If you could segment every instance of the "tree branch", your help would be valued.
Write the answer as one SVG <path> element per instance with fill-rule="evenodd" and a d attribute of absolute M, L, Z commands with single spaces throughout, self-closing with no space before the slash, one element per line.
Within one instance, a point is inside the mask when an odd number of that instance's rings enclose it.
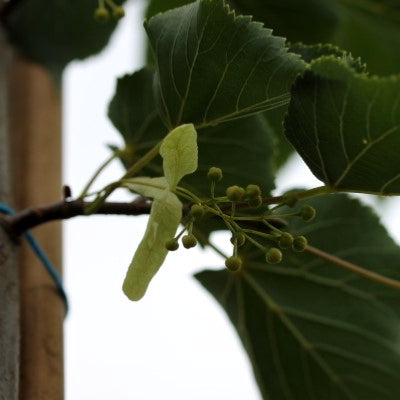
<path fill-rule="evenodd" d="M 28 230 L 46 222 L 57 220 L 68 219 L 73 217 L 86 215 L 85 209 L 90 203 L 79 200 L 74 200 L 70 201 L 62 201 L 55 203 L 31 208 L 22 211 L 12 216 L 8 215 L 4 216 L 0 216 L 0 222 L 8 233 L 13 236 L 18 236 Z M 115 202 L 106 202 L 99 208 L 95 214 L 110 215 L 135 215 L 150 214 L 151 203 L 141 197 L 137 200 L 129 203 Z"/>

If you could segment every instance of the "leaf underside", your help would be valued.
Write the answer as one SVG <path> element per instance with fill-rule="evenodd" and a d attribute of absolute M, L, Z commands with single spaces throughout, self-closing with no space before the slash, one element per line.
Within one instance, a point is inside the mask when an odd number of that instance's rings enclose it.
<path fill-rule="evenodd" d="M 283 38 L 275 37 L 259 23 L 252 22 L 250 17 L 236 16 L 229 9 L 222 0 L 199 0 L 194 3 L 154 16 L 145 25 L 156 60 L 156 75 L 155 84 L 156 102 L 163 120 L 170 129 L 184 123 L 192 123 L 198 128 L 209 126 L 287 104 L 289 97 L 288 90 L 297 73 L 303 70 L 305 65 L 297 56 L 286 51 Z"/>
<path fill-rule="evenodd" d="M 271 129 L 260 116 L 252 116 L 203 129 L 198 132 L 198 170 L 194 173 L 183 178 L 182 184 L 199 196 L 210 196 L 210 183 L 206 177 L 208 169 L 213 166 L 219 166 L 224 172 L 224 178 L 217 186 L 216 191 L 217 195 L 224 195 L 226 187 L 234 184 L 244 186 L 250 183 L 258 184 L 266 196 L 274 187 L 274 138 L 271 133 Z M 109 117 L 124 139 L 126 151 L 121 154 L 121 159 L 127 169 L 153 146 L 165 137 L 167 133 L 157 113 L 152 94 L 153 71 L 146 68 L 118 79 L 116 92 L 110 104 L 109 111 Z M 157 157 L 148 164 L 143 170 L 143 175 L 156 176 L 163 174 L 161 157 Z"/>
<path fill-rule="evenodd" d="M 226 271 L 205 271 L 195 276 L 216 298 L 228 314 L 239 334 L 252 362 L 254 372 L 264 399 L 277 400 L 397 400 L 400 395 L 400 292 L 396 291 L 343 270 L 309 254 L 285 251 L 283 263 L 278 266 L 270 266 L 265 263 L 263 256 L 252 253 L 244 254 L 244 270 L 237 274 Z M 289 227 L 292 232 L 306 235 L 312 245 L 374 271 L 396 279 L 400 278 L 400 250 L 389 237 L 372 212 L 367 208 L 343 195 L 336 194 L 322 199 L 313 199 L 307 202 L 318 209 L 318 219 L 305 226 L 303 222 L 295 222 Z"/>
<path fill-rule="evenodd" d="M 356 191 L 388 195 L 400 194 L 400 77 L 381 78 L 371 77 L 357 73 L 340 60 L 328 57 L 314 62 L 309 70 L 302 76 L 297 79 L 292 89 L 292 97 L 285 123 L 285 134 L 317 178 L 333 189 L 348 191 Z"/>

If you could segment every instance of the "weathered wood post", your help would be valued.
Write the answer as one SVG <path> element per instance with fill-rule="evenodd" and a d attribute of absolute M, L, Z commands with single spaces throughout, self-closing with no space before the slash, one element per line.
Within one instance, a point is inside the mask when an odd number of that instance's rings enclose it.
<path fill-rule="evenodd" d="M 19 375 L 19 326 L 18 269 L 16 253 L 16 247 L 0 226 L 0 400 L 18 400 Z M 7 77 L 11 59 L 11 53 L 5 41 L 4 36 L 0 28 L 0 202 L 11 204 L 11 171 L 9 137 L 7 89 Z"/>
<path fill-rule="evenodd" d="M 11 400 L 21 399 L 34 400 L 50 399 L 58 400 L 63 398 L 63 331 L 64 305 L 52 280 L 32 251 L 22 239 L 20 246 L 15 246 L 9 239 L 4 231 L 0 229 L 0 399 Z M 21 59 L 10 51 L 2 35 L 0 43 L 0 201 L 19 209 L 58 200 L 61 196 L 61 111 L 60 90 L 42 67 Z M 36 229 L 34 233 L 55 265 L 61 266 L 61 223 L 52 223 Z"/>

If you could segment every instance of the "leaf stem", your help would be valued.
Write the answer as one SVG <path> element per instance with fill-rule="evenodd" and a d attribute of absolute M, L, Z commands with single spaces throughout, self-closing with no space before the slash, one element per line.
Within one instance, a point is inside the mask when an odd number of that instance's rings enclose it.
<path fill-rule="evenodd" d="M 120 180 L 126 179 L 132 176 L 142 169 L 148 163 L 159 154 L 159 150 L 162 143 L 162 141 L 160 141 L 134 164 L 127 170 Z M 88 206 L 86 210 L 86 214 L 95 213 L 113 191 L 120 186 L 120 181 L 117 181 L 112 184 L 108 185 L 104 190 L 103 194 L 96 199 Z"/>
<path fill-rule="evenodd" d="M 299 192 L 290 193 L 279 196 L 274 197 L 270 197 L 263 199 L 263 204 L 265 205 L 285 203 L 291 200 L 295 200 L 296 201 L 314 197 L 327 194 L 334 193 L 336 190 L 326 186 L 322 186 Z"/>
<path fill-rule="evenodd" d="M 271 240 L 275 240 L 277 239 L 276 236 L 269 234 L 267 234 L 262 232 L 249 229 L 243 229 L 242 231 L 246 233 L 252 234 L 254 235 L 263 237 Z"/>
<path fill-rule="evenodd" d="M 308 245 L 305 250 L 307 252 L 318 257 L 323 259 L 328 262 L 335 265 L 375 282 L 397 289 L 400 289 L 400 281 L 392 279 L 372 271 L 370 271 L 357 265 L 325 252 L 319 249 L 312 246 Z"/>
<path fill-rule="evenodd" d="M 176 189 L 177 194 L 184 195 L 182 194 L 186 194 L 186 198 L 190 197 L 189 198 L 190 201 L 200 204 L 202 203 L 202 200 L 189 190 L 186 189 L 180 186 L 176 186 L 175 191 Z"/>
<path fill-rule="evenodd" d="M 214 251 L 225 259 L 229 258 L 228 257 L 225 253 L 212 243 L 200 230 L 197 230 L 194 226 L 194 235 L 202 242 L 207 246 L 208 246 L 214 250 Z"/>
<path fill-rule="evenodd" d="M 282 235 L 282 231 L 271 224 L 268 221 L 264 219 L 262 221 L 264 225 L 265 225 L 273 231 L 279 234 L 280 235 Z"/>
<path fill-rule="evenodd" d="M 94 174 L 85 186 L 78 198 L 78 199 L 82 199 L 86 197 L 90 188 L 94 182 L 98 177 L 111 162 L 118 156 L 118 152 L 116 151 L 102 163 L 95 172 Z"/>

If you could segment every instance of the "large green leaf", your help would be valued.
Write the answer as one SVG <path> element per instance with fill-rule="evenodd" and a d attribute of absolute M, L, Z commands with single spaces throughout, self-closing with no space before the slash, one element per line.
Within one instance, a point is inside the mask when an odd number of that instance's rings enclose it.
<path fill-rule="evenodd" d="M 354 59 L 350 54 L 335 46 L 329 45 L 330 44 L 307 45 L 300 43 L 294 43 L 289 46 L 289 51 L 298 54 L 305 62 L 309 63 L 321 57 L 330 55 L 340 59 L 359 72 L 364 72 L 365 68 L 360 59 Z M 277 152 L 275 161 L 278 168 L 283 165 L 294 151 L 293 147 L 283 134 L 283 125 L 284 117 L 288 109 L 288 105 L 277 109 L 265 112 L 261 115 L 266 119 L 273 130 L 277 139 Z"/>
<path fill-rule="evenodd" d="M 271 129 L 258 115 L 236 121 L 225 123 L 213 128 L 209 128 L 199 131 L 198 139 L 199 151 L 199 163 L 197 172 L 184 178 L 182 182 L 200 195 L 210 195 L 210 183 L 206 177 L 208 169 L 213 166 L 219 166 L 223 171 L 223 180 L 217 184 L 216 195 L 224 195 L 226 187 L 233 185 L 245 186 L 250 183 L 258 184 L 266 196 L 274 187 L 274 138 L 271 134 Z"/>
<path fill-rule="evenodd" d="M 116 91 L 109 105 L 108 115 L 113 124 L 122 136 L 125 143 L 125 150 L 121 155 L 121 160 L 127 169 L 156 144 L 163 139 L 168 132 L 161 120 L 155 106 L 152 89 L 154 72 L 149 68 L 144 68 L 131 74 L 125 75 L 117 80 Z M 161 157 L 157 157 L 142 170 L 142 175 L 162 175 L 162 162 Z"/>
<path fill-rule="evenodd" d="M 286 135 L 305 161 L 316 177 L 332 188 L 347 191 L 357 191 L 384 194 L 400 194 L 400 161 L 399 157 L 400 139 L 400 77 L 380 79 L 356 73 L 340 60 L 328 57 L 315 61 L 307 72 L 297 80 L 292 90 L 292 97 L 285 123 Z"/>
<path fill-rule="evenodd" d="M 272 36 L 271 31 L 262 27 L 262 24 L 251 22 L 251 18 L 234 15 L 222 0 L 199 0 L 194 3 L 154 16 L 145 25 L 156 60 L 156 77 L 155 82 L 156 102 L 161 115 L 166 124 L 170 128 L 186 123 L 192 123 L 198 128 L 202 128 L 287 104 L 289 97 L 288 89 L 299 71 L 303 71 L 305 64 L 295 55 L 287 52 L 284 43 L 284 39 Z"/>
<path fill-rule="evenodd" d="M 383 74 L 400 72 L 400 53 L 393 50 L 400 47 L 400 2 L 391 0 L 364 0 L 360 1 L 350 0 L 305 0 L 300 3 L 296 0 L 232 0 L 234 7 L 242 13 L 253 15 L 255 19 L 264 22 L 268 28 L 272 28 L 275 34 L 284 36 L 293 42 L 302 41 L 308 44 L 324 42 L 330 42 L 352 52 L 355 56 L 360 57 L 367 62 L 370 71 Z"/>
<path fill-rule="evenodd" d="M 225 309 L 237 330 L 250 357 L 256 378 L 265 400 L 397 400 L 400 394 L 400 292 L 356 275 L 332 265 L 310 254 L 285 252 L 282 264 L 278 266 L 268 266 L 263 257 L 250 252 L 244 256 L 244 269 L 238 273 L 223 271 L 203 271 L 196 277 L 210 291 Z M 348 198 L 344 195 L 335 194 L 325 198 L 316 198 L 306 202 L 318 209 L 317 219 L 306 225 L 299 219 L 290 224 L 291 231 L 306 235 L 312 245 L 373 271 L 395 278 L 400 279 L 400 249 L 389 237 L 371 210 Z"/>
<path fill-rule="evenodd" d="M 368 65 L 371 72 L 384 74 L 400 72 L 400 53 L 392 50 L 400 47 L 400 3 L 396 0 L 365 0 L 361 1 L 347 0 L 305 0 L 300 3 L 296 0 L 229 0 L 230 5 L 239 13 L 253 16 L 255 20 L 265 23 L 266 27 L 273 29 L 275 34 L 284 37 L 293 42 L 303 41 L 308 44 L 327 42 L 333 43 L 350 51 L 356 56 L 360 56 Z M 155 15 L 155 13 L 179 6 L 190 2 L 190 0 L 150 0 L 147 16 Z"/>
<path fill-rule="evenodd" d="M 253 15 L 255 19 L 264 22 L 266 26 L 273 29 L 276 34 L 286 37 L 291 41 L 303 41 L 309 44 L 321 42 L 328 42 L 337 28 L 339 17 L 337 10 L 337 0 L 306 0 L 301 2 L 301 5 L 294 0 L 280 0 L 279 2 L 272 0 L 232 0 L 233 7 L 243 13 L 249 15 Z"/>
<path fill-rule="evenodd" d="M 269 127 L 261 117 L 252 116 L 232 122 L 228 122 L 214 127 L 203 129 L 198 132 L 198 144 L 199 162 L 197 171 L 183 179 L 182 184 L 192 190 L 200 196 L 207 196 L 210 192 L 210 183 L 206 177 L 208 169 L 212 166 L 218 166 L 223 169 L 224 175 L 223 181 L 216 187 L 216 193 L 222 195 L 226 187 L 235 184 L 244 186 L 250 183 L 257 183 L 266 195 L 274 188 L 273 162 L 274 140 Z M 118 80 L 116 92 L 110 104 L 109 111 L 109 116 L 115 126 L 120 132 L 124 138 L 126 150 L 120 157 L 127 168 L 164 137 L 167 132 L 156 111 L 151 89 L 153 80 L 153 72 L 147 68 L 130 75 L 126 75 Z M 143 175 L 157 176 L 162 174 L 162 161 L 160 156 L 151 162 L 143 171 Z"/>
<path fill-rule="evenodd" d="M 5 15 L 5 24 L 9 39 L 16 45 L 25 56 L 48 67 L 54 74 L 59 74 L 67 63 L 75 59 L 82 59 L 99 52 L 107 43 L 116 25 L 114 20 L 104 23 L 100 23 L 94 19 L 94 11 L 97 5 L 97 1 L 79 0 L 59 0 L 55 1 L 41 0 L 30 0 L 28 1 L 10 1 L 8 6 L 10 11 Z M 124 0 L 118 0 L 115 2 L 121 4 Z"/>

